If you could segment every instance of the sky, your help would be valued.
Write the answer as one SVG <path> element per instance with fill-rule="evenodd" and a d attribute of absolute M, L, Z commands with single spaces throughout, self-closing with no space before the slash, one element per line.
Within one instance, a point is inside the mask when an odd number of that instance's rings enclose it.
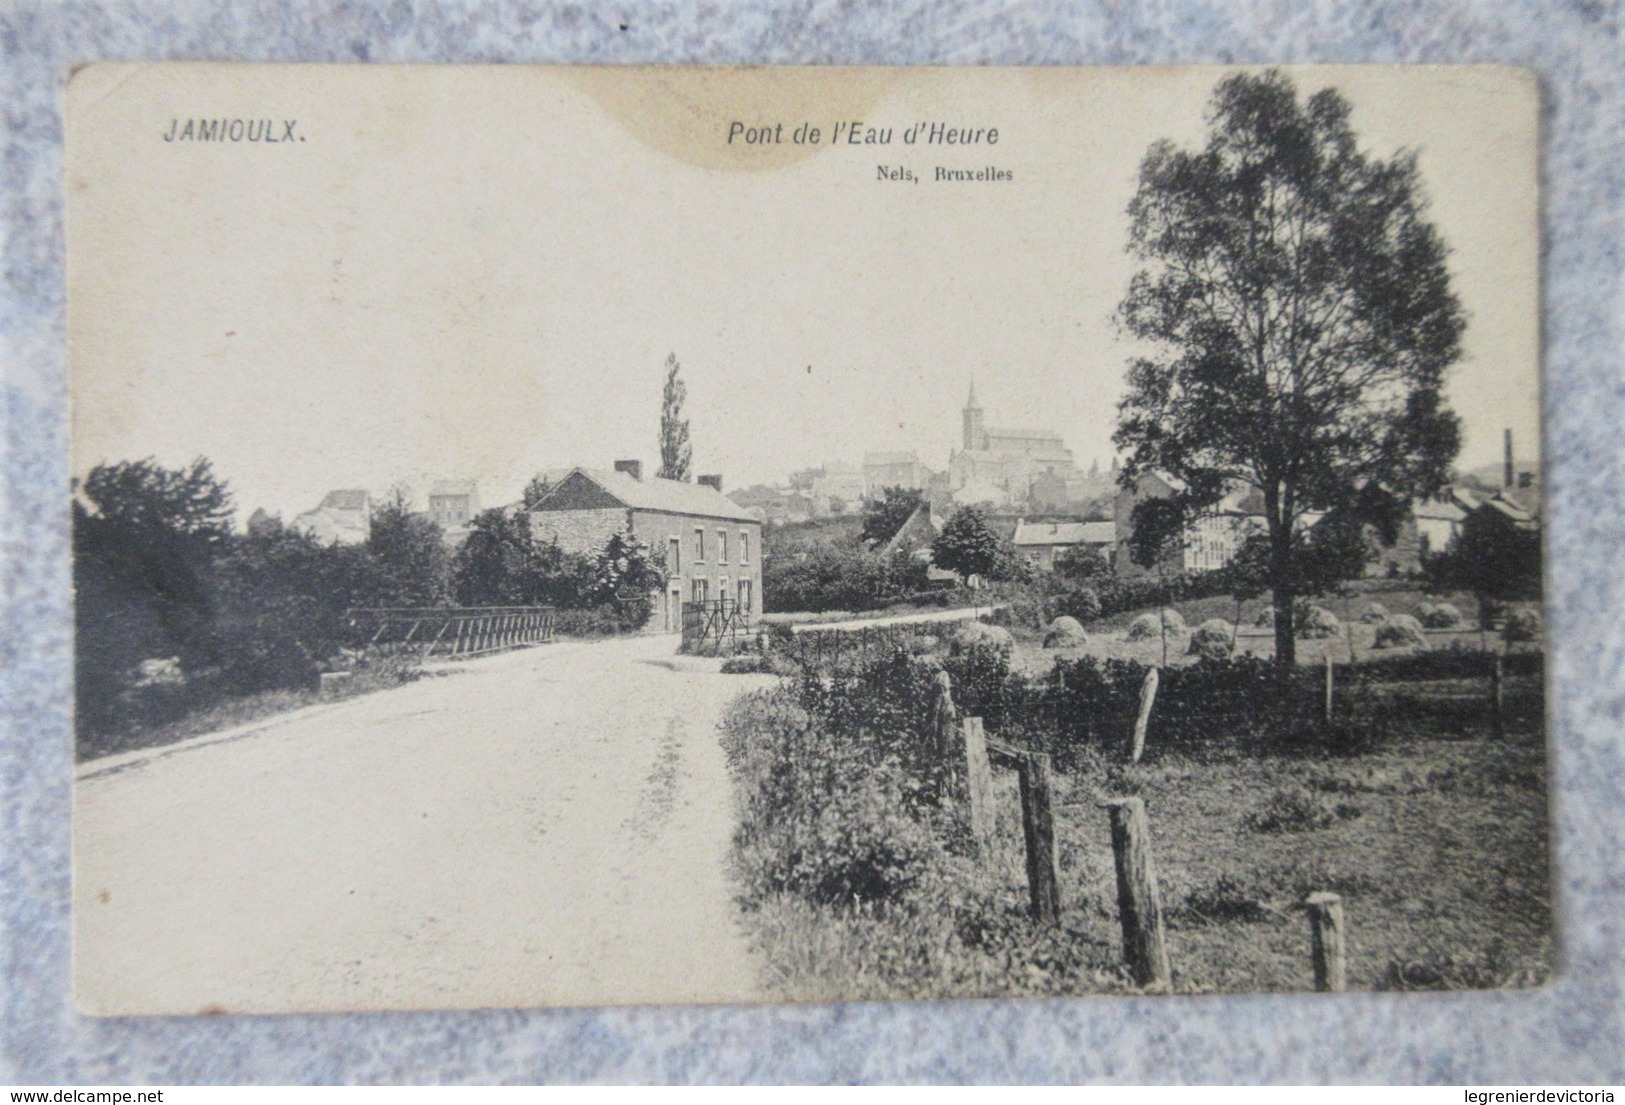
<path fill-rule="evenodd" d="M 832 460 L 859 464 L 867 451 L 912 449 L 939 468 L 959 441 L 960 411 L 972 378 L 989 425 L 1046 428 L 1063 436 L 1083 467 L 1112 460 L 1110 438 L 1130 347 L 1110 320 L 1135 268 L 1123 249 L 1139 161 L 1156 139 L 1199 145 L 1207 100 L 1224 70 L 572 70 L 468 67 L 93 66 L 70 86 L 68 149 L 69 330 L 76 476 L 101 462 L 152 456 L 172 466 L 203 454 L 235 491 L 241 517 L 259 506 L 291 517 L 339 487 L 424 489 L 433 478 L 477 477 L 484 505 L 512 501 L 534 471 L 637 457 L 655 467 L 664 361 L 675 353 L 687 386 L 695 469 L 739 488 Z M 1335 86 L 1352 102 L 1355 133 L 1375 155 L 1414 148 L 1469 326 L 1446 392 L 1465 425 L 1463 470 L 1499 460 L 1502 428 L 1512 428 L 1521 462 L 1538 456 L 1538 272 L 1534 85 L 1523 73 L 1495 67 L 1294 69 L 1301 93 Z M 164 142 L 173 122 L 197 117 L 292 120 L 298 140 L 273 144 Z M 900 141 L 915 122 L 999 130 L 998 143 L 932 148 Z M 830 145 L 838 119 L 893 132 L 891 145 Z M 784 127 L 780 144 L 728 143 L 731 123 Z M 936 168 L 1009 172 L 1010 180 L 936 182 Z M 802 121 L 825 132 L 817 147 L 790 141 Z M 882 168 L 912 172 L 914 181 L 881 179 Z"/>

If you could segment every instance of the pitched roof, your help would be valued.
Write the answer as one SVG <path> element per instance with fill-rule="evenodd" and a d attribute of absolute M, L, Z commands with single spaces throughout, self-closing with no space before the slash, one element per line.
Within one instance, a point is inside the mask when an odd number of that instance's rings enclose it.
<path fill-rule="evenodd" d="M 755 516 L 710 486 L 655 477 L 638 479 L 619 471 L 577 467 L 570 472 L 571 477 L 579 473 L 629 508 L 749 522 L 757 522 Z M 536 509 L 547 510 L 549 501 L 556 496 L 569 478 L 565 477 L 543 499 Z"/>
<path fill-rule="evenodd" d="M 1413 505 L 1413 513 L 1415 517 L 1456 522 L 1462 521 L 1466 516 L 1466 511 L 1457 503 L 1453 501 L 1417 500 Z"/>
<path fill-rule="evenodd" d="M 1023 521 L 1017 524 L 1013 542 L 1018 546 L 1074 545 L 1082 544 L 1110 544 L 1116 540 L 1115 524 L 1111 522 L 1029 522 Z"/>
<path fill-rule="evenodd" d="M 1480 509 L 1491 509 L 1521 528 L 1535 528 L 1539 524 L 1534 515 L 1519 504 L 1499 495 L 1486 499 Z"/>
<path fill-rule="evenodd" d="M 365 510 L 368 505 L 369 494 L 365 489 L 341 489 L 328 492 L 317 509 L 322 508 L 356 511 Z"/>
<path fill-rule="evenodd" d="M 475 493 L 477 480 L 472 479 L 452 479 L 435 481 L 428 493 L 433 496 L 468 495 Z"/>

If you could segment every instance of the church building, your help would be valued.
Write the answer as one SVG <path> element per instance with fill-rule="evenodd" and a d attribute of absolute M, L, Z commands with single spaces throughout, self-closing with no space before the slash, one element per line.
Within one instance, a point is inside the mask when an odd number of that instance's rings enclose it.
<path fill-rule="evenodd" d="M 997 508 L 1024 506 L 1032 500 L 1036 486 L 1046 500 L 1081 499 L 1086 494 L 1087 478 L 1077 467 L 1073 455 L 1056 432 L 1041 430 L 992 428 L 985 426 L 984 412 L 976 400 L 973 382 L 962 415 L 962 447 L 951 454 L 949 468 L 952 499 L 961 504 L 991 503 Z"/>

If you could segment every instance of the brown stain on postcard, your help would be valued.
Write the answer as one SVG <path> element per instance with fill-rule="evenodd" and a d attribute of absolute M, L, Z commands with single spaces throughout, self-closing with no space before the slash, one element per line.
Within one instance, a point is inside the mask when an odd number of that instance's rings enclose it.
<path fill-rule="evenodd" d="M 719 67 L 697 68 L 643 67 L 586 67 L 558 69 L 631 135 L 668 156 L 702 168 L 755 171 L 783 168 L 831 147 L 834 122 L 860 120 L 882 100 L 904 70 L 833 67 Z M 796 141 L 797 132 L 805 123 L 821 131 L 819 142 Z"/>

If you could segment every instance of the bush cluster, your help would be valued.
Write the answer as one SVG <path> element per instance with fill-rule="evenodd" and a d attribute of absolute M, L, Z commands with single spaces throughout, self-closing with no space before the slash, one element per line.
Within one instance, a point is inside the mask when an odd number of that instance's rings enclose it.
<path fill-rule="evenodd" d="M 868 551 L 859 545 L 833 540 L 766 558 L 763 569 L 763 596 L 766 612 L 804 611 L 809 612 L 873 610 L 916 597 L 926 590 L 928 568 L 924 561 L 903 551 L 884 556 Z"/>

